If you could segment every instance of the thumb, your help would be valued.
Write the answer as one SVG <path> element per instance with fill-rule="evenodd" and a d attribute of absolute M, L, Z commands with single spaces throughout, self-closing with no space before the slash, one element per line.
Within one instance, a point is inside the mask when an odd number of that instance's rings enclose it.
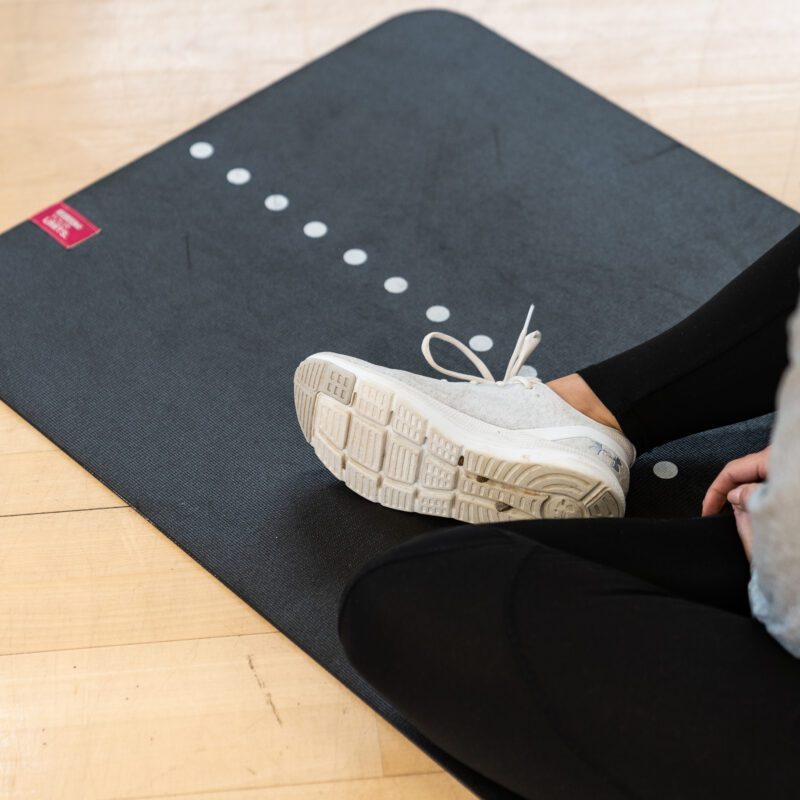
<path fill-rule="evenodd" d="M 741 500 L 744 486 L 738 486 L 731 490 L 727 495 L 727 499 L 729 503 L 733 506 L 741 506 L 743 501 Z"/>
<path fill-rule="evenodd" d="M 747 483 L 733 489 L 728 493 L 727 498 L 731 505 L 746 510 L 749 499 L 761 484 L 757 483 Z"/>

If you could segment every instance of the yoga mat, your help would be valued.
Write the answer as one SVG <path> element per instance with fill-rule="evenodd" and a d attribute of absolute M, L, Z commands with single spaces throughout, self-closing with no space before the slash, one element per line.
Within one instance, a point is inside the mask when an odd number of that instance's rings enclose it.
<path fill-rule="evenodd" d="M 434 327 L 463 339 L 490 336 L 495 346 L 484 354 L 492 369 L 502 371 L 531 301 L 543 340 L 532 361 L 546 380 L 640 342 L 682 318 L 798 224 L 800 216 L 470 19 L 447 11 L 426 11 L 397 16 L 66 200 L 101 231 L 67 250 L 37 225 L 25 222 L 0 237 L 0 396 L 477 793 L 502 798 L 509 794 L 436 749 L 367 686 L 347 664 L 336 638 L 337 602 L 343 585 L 365 560 L 404 540 L 454 522 L 381 509 L 351 493 L 326 472 L 300 434 L 292 402 L 292 371 L 304 356 L 323 349 L 344 352 L 379 363 L 430 374 L 419 353 L 420 339 Z M 768 418 L 677 442 L 643 456 L 634 470 L 630 514 L 695 515 L 707 482 L 727 459 L 764 445 Z M 678 475 L 661 480 L 651 467 L 664 459 L 675 463 Z M 448 307 L 450 319 L 433 325 L 425 313 L 434 304 Z M 70 236 L 86 234 L 61 214 Z"/>

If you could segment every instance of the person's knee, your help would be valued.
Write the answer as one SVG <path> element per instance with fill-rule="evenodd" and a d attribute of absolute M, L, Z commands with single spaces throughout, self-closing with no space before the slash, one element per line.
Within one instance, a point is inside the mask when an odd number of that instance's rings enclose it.
<path fill-rule="evenodd" d="M 346 590 L 340 605 L 338 626 L 340 639 L 348 659 L 359 672 L 371 681 L 378 677 L 379 671 L 392 665 L 391 651 L 397 646 L 395 638 L 398 634 L 397 625 L 400 621 L 397 608 L 389 600 L 395 595 L 392 588 L 393 572 L 391 561 L 374 567 L 370 565 L 359 573 Z"/>
<path fill-rule="evenodd" d="M 460 645 L 472 640 L 467 629 L 481 624 L 480 615 L 493 614 L 484 624 L 496 624 L 494 604 L 484 599 L 494 593 L 499 594 L 520 555 L 520 543 L 517 538 L 492 528 L 463 526 L 444 533 L 421 537 L 394 549 L 368 563 L 351 582 L 342 598 L 339 615 L 339 635 L 347 657 L 356 669 L 380 691 L 393 695 L 431 677 L 433 673 L 446 672 L 449 657 L 447 642 Z"/>
<path fill-rule="evenodd" d="M 435 562 L 442 551 L 442 533 L 415 539 L 376 557 L 361 568 L 342 594 L 339 612 L 339 636 L 349 660 L 357 670 L 375 685 L 391 682 L 394 674 L 424 633 L 421 617 L 430 618 L 424 610 L 431 602 L 426 574 L 437 568 Z M 444 533 L 446 550 L 460 547 L 464 539 L 462 531 L 448 531 Z"/>

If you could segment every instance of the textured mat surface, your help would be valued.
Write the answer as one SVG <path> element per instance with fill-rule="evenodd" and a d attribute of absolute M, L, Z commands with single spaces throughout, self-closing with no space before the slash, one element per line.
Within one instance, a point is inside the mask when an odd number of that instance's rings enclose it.
<path fill-rule="evenodd" d="M 333 481 L 303 440 L 294 417 L 291 377 L 296 363 L 309 353 L 327 348 L 408 370 L 424 371 L 418 343 L 431 326 L 465 339 L 481 333 L 495 342 L 486 359 L 497 370 L 506 363 L 529 302 L 536 302 L 534 325 L 544 333 L 534 364 L 546 380 L 638 342 L 680 319 L 800 222 L 798 215 L 467 18 L 441 11 L 396 17 L 69 199 L 103 231 L 69 252 L 28 222 L 0 236 L 0 396 L 340 678 L 483 796 L 505 794 L 425 742 L 352 672 L 340 651 L 334 626 L 340 590 L 359 564 L 392 545 L 449 522 L 395 512 L 367 503 Z M 680 441 L 643 456 L 635 469 L 629 511 L 635 515 L 695 514 L 706 483 L 724 460 L 764 444 L 768 419 Z M 661 459 L 675 462 L 679 474 L 669 481 L 654 476 L 652 466 Z M 425 313 L 434 304 L 449 308 L 448 321 L 432 326 Z M 315 239 L 303 232 L 308 221 L 323 221 L 328 233 Z M 213 144 L 213 155 L 197 159 L 189 150 L 197 141 Z M 290 201 L 284 210 L 268 210 L 265 197 L 281 194 Z M 392 276 L 407 281 L 406 291 L 391 294 L 383 285 Z M 366 263 L 345 263 L 344 252 L 363 249 Z"/>

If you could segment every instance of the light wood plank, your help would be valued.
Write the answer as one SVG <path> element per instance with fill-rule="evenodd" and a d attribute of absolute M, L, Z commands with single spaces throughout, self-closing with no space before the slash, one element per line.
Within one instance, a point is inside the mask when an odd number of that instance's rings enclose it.
<path fill-rule="evenodd" d="M 51 452 L 57 450 L 55 445 L 28 423 L 6 404 L 0 401 L 0 459 L 8 455 L 29 452 Z"/>
<path fill-rule="evenodd" d="M 428 756 L 410 743 L 408 739 L 383 719 L 378 717 L 376 721 L 381 751 L 383 774 L 387 776 L 397 776 L 438 772 L 442 769 Z"/>
<path fill-rule="evenodd" d="M 234 788 L 286 785 L 382 776 L 381 754 L 373 712 L 316 664 L 276 633 L 245 636 L 4 656 L 0 663 L 0 797 L 78 798 L 89 800 L 175 794 Z"/>
<path fill-rule="evenodd" d="M 49 451 L 40 451 L 5 454 L 0 457 L 0 517 L 34 513 L 68 511 L 79 509 L 107 508 L 124 506 L 125 502 L 103 485 L 62 451 L 54 449 Z"/>
<path fill-rule="evenodd" d="M 0 654 L 198 638 L 274 631 L 273 627 L 129 507 L 110 510 L 0 518 L 0 644 Z"/>
<path fill-rule="evenodd" d="M 474 796 L 446 775 L 440 773 L 375 779 L 350 780 L 278 787 L 264 787 L 242 790 L 227 790 L 187 795 L 170 795 L 169 800 L 252 800 L 465 800 Z M 158 798 L 137 798 L 134 800 L 168 800 L 163 795 Z"/>

